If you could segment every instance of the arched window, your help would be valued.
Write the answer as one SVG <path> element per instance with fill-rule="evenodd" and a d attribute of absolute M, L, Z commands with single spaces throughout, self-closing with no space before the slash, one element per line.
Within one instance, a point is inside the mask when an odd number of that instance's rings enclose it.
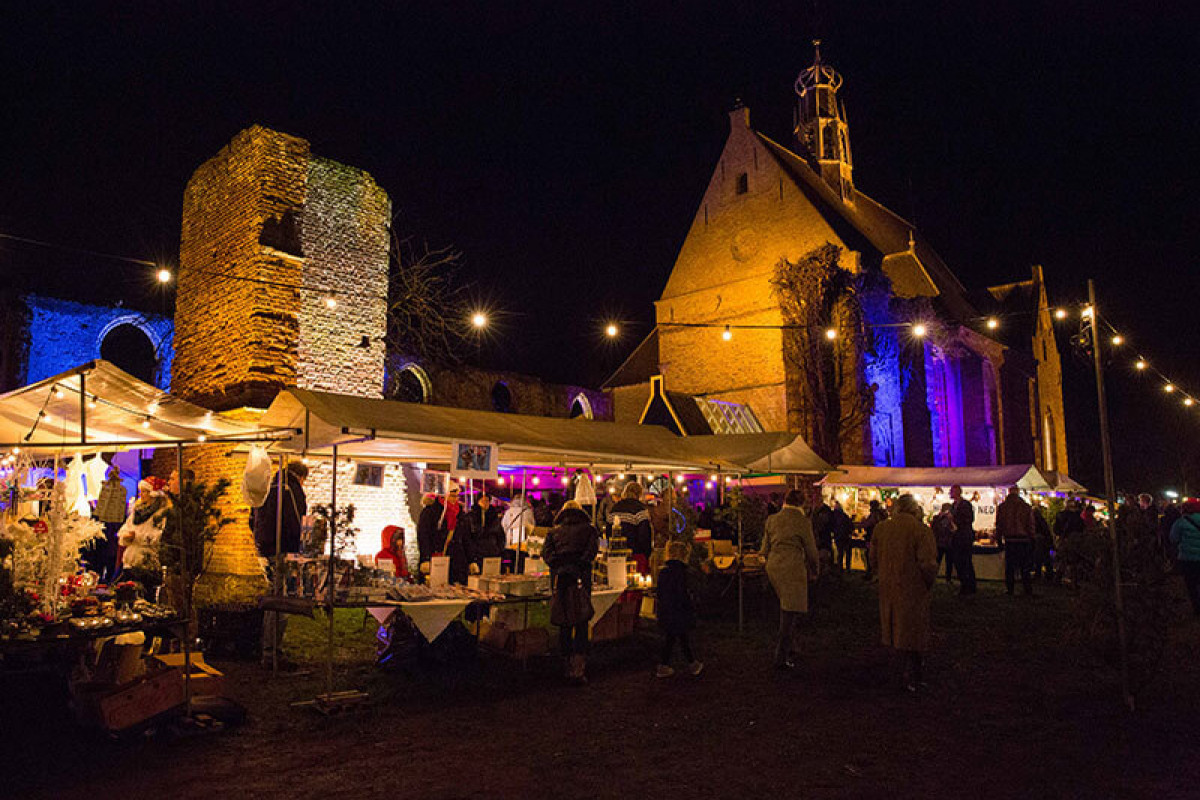
<path fill-rule="evenodd" d="M 149 336 L 139 327 L 130 323 L 122 323 L 114 327 L 105 334 L 100 344 L 100 357 L 145 382 L 154 384 L 157 368 L 157 359 L 154 346 Z"/>
<path fill-rule="evenodd" d="M 493 386 L 491 392 L 491 401 L 493 410 L 502 413 L 511 413 L 513 410 L 512 395 L 507 385 L 502 381 L 497 381 Z"/>
<path fill-rule="evenodd" d="M 1043 428 L 1043 468 L 1049 471 L 1056 471 L 1056 450 L 1057 434 L 1055 420 L 1049 408 L 1047 408 L 1044 415 Z"/>
<path fill-rule="evenodd" d="M 584 393 L 580 392 L 573 399 L 570 408 L 569 418 L 583 417 L 587 419 L 594 419 L 593 410 L 589 399 Z"/>
<path fill-rule="evenodd" d="M 426 372 L 418 364 L 408 364 L 395 374 L 388 393 L 390 399 L 415 403 L 429 403 L 432 396 L 432 384 Z"/>

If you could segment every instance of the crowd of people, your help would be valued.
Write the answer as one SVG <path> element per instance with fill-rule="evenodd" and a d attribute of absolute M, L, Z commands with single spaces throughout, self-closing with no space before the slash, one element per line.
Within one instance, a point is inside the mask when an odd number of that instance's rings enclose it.
<path fill-rule="evenodd" d="M 676 674 L 671 662 L 678 647 L 690 675 L 699 675 L 705 666 L 694 655 L 690 632 L 696 621 L 686 543 L 674 539 L 671 527 L 672 498 L 647 504 L 642 485 L 630 481 L 616 498 L 604 492 L 594 509 L 568 499 L 553 511 L 550 503 L 516 494 L 502 512 L 486 492 L 467 508 L 461 502 L 462 490 L 453 483 L 444 496 L 425 494 L 416 528 L 420 566 L 411 577 L 420 581 L 434 555 L 449 556 L 449 581 L 462 584 L 486 557 L 515 562 L 517 549 L 537 527 L 549 527 L 541 552 L 552 576 L 551 622 L 559 628 L 559 646 L 568 680 L 585 684 L 593 563 L 606 537 L 623 537 L 641 571 L 650 571 L 653 554 L 658 553 L 657 614 L 664 645 L 654 674 L 664 678 Z M 784 671 L 797 667 L 799 622 L 808 610 L 811 585 L 821 575 L 848 573 L 855 549 L 861 550 L 866 579 L 878 585 L 881 641 L 901 654 L 903 687 L 917 692 L 922 684 L 922 653 L 928 648 L 930 593 L 944 562 L 946 582 L 957 579 L 961 596 L 978 591 L 972 555 L 976 541 L 974 506 L 955 485 L 946 504 L 929 518 L 911 494 L 871 502 L 864 517 L 854 521 L 839 502 L 817 502 L 809 512 L 798 489 L 774 499 L 759 546 L 767 577 L 780 603 L 779 629 L 774 644 L 774 665 Z M 1013 596 L 1019 580 L 1024 595 L 1032 595 L 1035 581 L 1074 583 L 1076 577 L 1058 553 L 1081 539 L 1103 535 L 1103 526 L 1089 502 L 1069 498 L 1051 522 L 1041 500 L 1029 503 L 1014 486 L 996 510 L 994 540 L 1005 552 L 1004 588 Z M 1128 535 L 1152 542 L 1183 574 L 1194 609 L 1200 616 L 1200 500 L 1159 507 L 1147 494 L 1119 507 L 1117 519 Z M 306 512 L 303 464 L 288 465 L 282 542 L 285 553 L 299 550 L 300 520 Z M 263 561 L 273 555 L 278 481 L 273 481 L 271 495 L 253 521 Z M 391 525 L 383 531 L 377 564 L 392 563 L 397 575 L 409 576 L 402 529 Z M 264 638 L 265 654 L 279 647 L 282 631 L 276 627 Z"/>

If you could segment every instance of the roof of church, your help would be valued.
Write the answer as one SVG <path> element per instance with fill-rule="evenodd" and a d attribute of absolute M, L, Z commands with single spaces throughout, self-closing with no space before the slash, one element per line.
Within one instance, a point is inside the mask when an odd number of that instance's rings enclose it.
<path fill-rule="evenodd" d="M 1037 328 L 1040 299 L 1040 292 L 1037 282 L 1031 279 L 988 288 L 978 304 L 980 308 L 1001 317 L 1001 326 L 989 335 L 1005 344 L 1022 352 L 1028 350 Z"/>
<path fill-rule="evenodd" d="M 647 383 L 651 377 L 659 372 L 658 328 L 654 328 L 643 340 L 609 378 L 602 385 L 603 389 Z"/>
<path fill-rule="evenodd" d="M 774 158 L 832 225 L 844 229 L 847 225 L 883 257 L 896 257 L 895 264 L 903 269 L 902 281 L 908 283 L 931 282 L 947 311 L 962 320 L 978 315 L 963 286 L 933 248 L 916 229 L 914 225 L 856 189 L 853 203 L 845 203 L 804 158 L 756 131 L 755 134 Z M 898 278 L 889 271 L 894 283 Z"/>

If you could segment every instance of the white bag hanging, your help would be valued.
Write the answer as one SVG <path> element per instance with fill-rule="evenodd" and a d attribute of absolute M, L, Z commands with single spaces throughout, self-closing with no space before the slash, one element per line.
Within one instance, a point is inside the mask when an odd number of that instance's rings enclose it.
<path fill-rule="evenodd" d="M 243 496 L 248 505 L 253 508 L 259 508 L 264 504 L 270 490 L 272 478 L 271 466 L 271 460 L 265 449 L 257 445 L 252 445 L 249 451 L 243 476 Z"/>

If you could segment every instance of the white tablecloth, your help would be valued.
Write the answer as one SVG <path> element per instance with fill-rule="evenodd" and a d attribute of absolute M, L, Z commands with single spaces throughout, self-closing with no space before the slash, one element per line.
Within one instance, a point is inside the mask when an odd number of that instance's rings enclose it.
<path fill-rule="evenodd" d="M 471 601 L 467 600 L 432 600 L 424 602 L 402 603 L 396 606 L 369 607 L 368 612 L 384 625 L 394 612 L 399 610 L 409 617 L 427 641 L 431 642 L 446 629 L 453 620 L 458 617 Z"/>
<path fill-rule="evenodd" d="M 368 611 L 381 625 L 385 623 L 397 609 L 407 615 L 425 638 L 431 642 L 446 629 L 451 622 L 461 614 L 470 601 L 466 600 L 431 600 L 423 602 L 403 602 L 396 606 L 368 607 Z M 625 590 L 621 589 L 598 589 L 593 591 L 591 598 L 594 611 L 592 626 L 606 614 Z"/>
<path fill-rule="evenodd" d="M 594 590 L 591 597 L 594 613 L 590 624 L 594 626 L 611 608 L 625 590 L 619 589 L 600 589 Z"/>

